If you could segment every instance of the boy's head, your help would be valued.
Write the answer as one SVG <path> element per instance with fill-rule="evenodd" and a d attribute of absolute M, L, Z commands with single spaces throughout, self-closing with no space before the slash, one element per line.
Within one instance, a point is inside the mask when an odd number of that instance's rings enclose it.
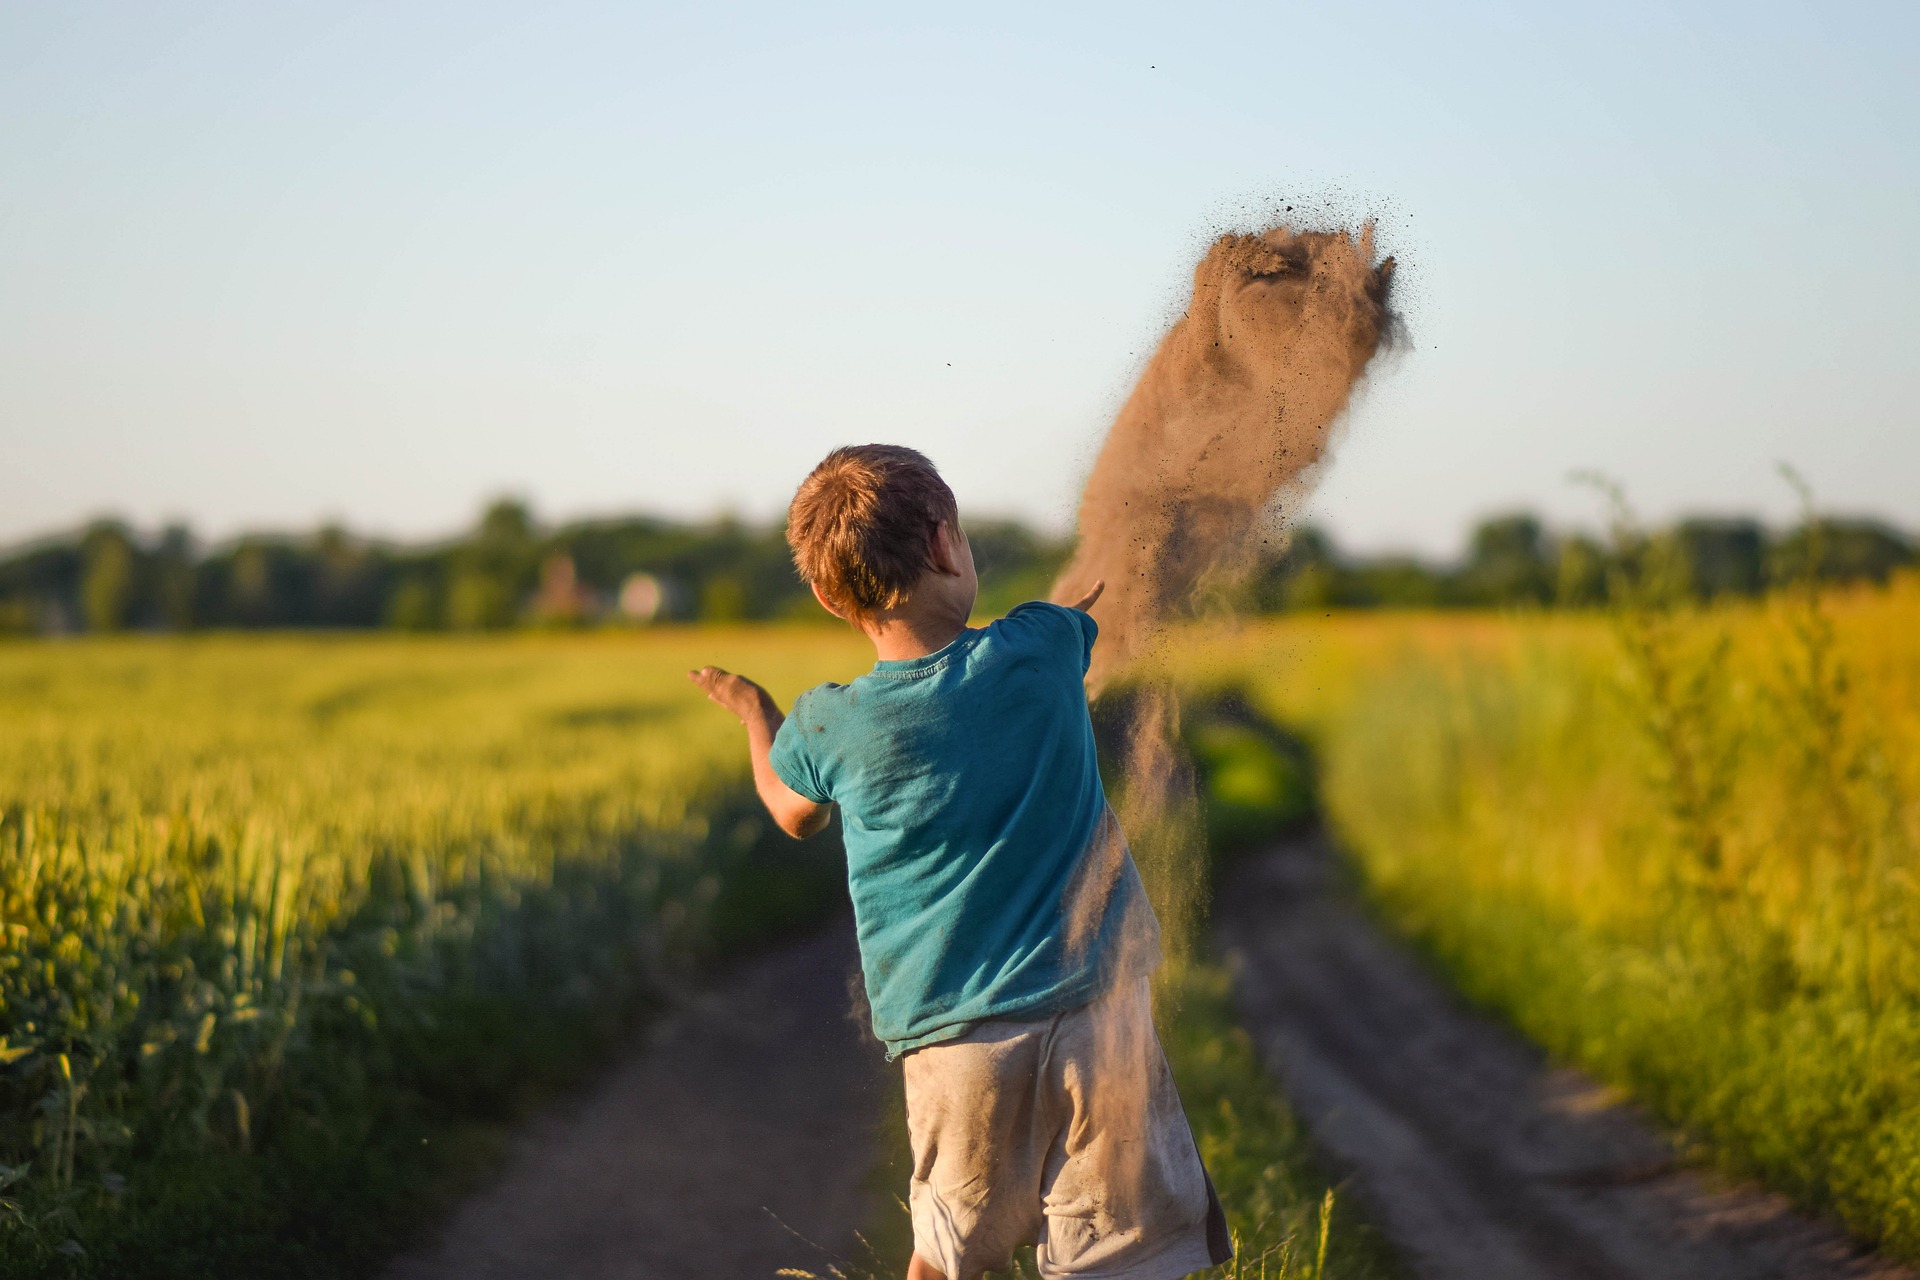
<path fill-rule="evenodd" d="M 942 593 L 956 596 L 949 603 L 971 609 L 974 580 L 971 558 L 960 530 L 954 496 L 930 461 L 917 451 L 900 446 L 873 444 L 836 448 L 804 479 L 789 508 L 787 535 L 799 573 L 831 611 L 857 624 L 907 604 L 930 572 L 942 581 Z"/>

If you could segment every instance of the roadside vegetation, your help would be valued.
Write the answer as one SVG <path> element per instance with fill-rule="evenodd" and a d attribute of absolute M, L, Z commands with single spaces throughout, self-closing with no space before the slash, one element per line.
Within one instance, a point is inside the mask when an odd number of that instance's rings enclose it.
<path fill-rule="evenodd" d="M 1321 760 L 1326 813 L 1387 919 L 1424 946 L 1465 994 L 1504 1015 L 1547 1049 L 1634 1093 L 1673 1126 L 1691 1157 L 1767 1183 L 1900 1257 L 1920 1258 L 1920 878 L 1920 577 L 1896 576 L 1888 587 L 1824 588 L 1817 540 L 1800 548 L 1807 565 L 1762 599 L 1698 600 L 1659 540 L 1639 535 L 1622 509 L 1610 560 L 1610 605 L 1582 613 L 1338 615 L 1195 633 L 1186 676 L 1200 687 L 1246 681 L 1268 713 L 1304 729 Z"/>

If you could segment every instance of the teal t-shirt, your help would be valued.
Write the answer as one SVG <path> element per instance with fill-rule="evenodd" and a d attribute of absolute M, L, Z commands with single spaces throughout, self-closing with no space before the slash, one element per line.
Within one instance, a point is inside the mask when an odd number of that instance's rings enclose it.
<path fill-rule="evenodd" d="M 1083 685 L 1098 628 L 1088 614 L 1050 604 L 1032 602 L 920 659 L 882 661 L 847 685 L 825 683 L 800 696 L 772 744 L 771 765 L 790 788 L 813 801 L 840 806 L 850 888 L 874 1030 L 892 1055 L 962 1034 L 984 1018 L 1042 1016 L 1086 1003 L 1124 969 L 1150 969 L 1158 958 L 1158 928 L 1103 791 Z"/>

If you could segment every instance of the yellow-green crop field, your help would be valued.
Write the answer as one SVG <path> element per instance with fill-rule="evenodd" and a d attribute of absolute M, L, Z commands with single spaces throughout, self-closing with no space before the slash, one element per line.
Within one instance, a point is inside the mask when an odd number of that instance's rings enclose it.
<path fill-rule="evenodd" d="M 785 698 L 806 682 L 859 669 L 851 636 L 813 628 L 766 638 L 737 632 L 461 640 L 282 637 L 112 640 L 0 647 L 0 1273 L 235 1274 L 265 1257 L 319 1275 L 341 1259 L 378 1252 L 409 1184 L 434 1180 L 425 1142 L 471 1116 L 505 1112 L 529 1082 L 564 1072 L 664 980 L 693 961 L 832 909 L 835 855 L 760 848 L 768 832 L 743 787 L 736 728 L 682 678 L 689 664 L 707 659 L 750 666 Z"/>
<path fill-rule="evenodd" d="M 48 1276 L 360 1275 L 491 1164 L 503 1122 L 529 1097 L 567 1083 L 660 995 L 703 963 L 817 923 L 834 909 L 842 869 L 831 837 L 797 846 L 774 834 L 750 795 L 739 728 L 683 679 L 687 668 L 710 661 L 759 677 L 784 704 L 810 683 L 859 674 L 872 653 L 847 631 L 796 627 L 450 639 L 294 636 L 142 638 L 0 645 L 0 1275 Z M 1323 1262 L 1358 1280 L 1388 1273 L 1378 1241 L 1327 1199 L 1327 1183 L 1232 1023 L 1217 972 L 1181 970 L 1183 1020 L 1169 1032 L 1209 1159 L 1235 1207 L 1246 1273 L 1316 1277 Z"/>
<path fill-rule="evenodd" d="M 784 704 L 803 686 L 859 673 L 870 654 L 847 632 L 795 627 L 471 638 L 159 637 L 0 645 L 0 1272 L 24 1275 L 358 1274 L 487 1163 L 501 1123 L 529 1094 L 564 1082 L 699 964 L 819 920 L 834 909 L 837 850 L 773 838 L 747 791 L 737 727 L 682 679 L 708 660 L 760 677 Z M 1612 615 L 1354 614 L 1194 629 L 1177 649 L 1181 679 L 1196 687 L 1240 686 L 1316 749 L 1323 811 L 1389 921 L 1424 946 L 1460 987 L 1551 1049 L 1641 1096 L 1714 1163 L 1767 1181 L 1906 1256 L 1920 1256 L 1920 857 L 1920 584 L 1677 612 L 1626 608 Z M 1231 1022 L 1217 973 L 1175 975 L 1189 993 L 1169 1040 L 1207 1153 L 1253 1260 L 1289 1251 L 1315 1273 L 1323 1180 Z M 1391 1273 L 1365 1232 L 1335 1227 L 1329 1269 L 1354 1278 Z"/>
<path fill-rule="evenodd" d="M 1460 988 L 1551 1050 L 1643 1098 L 1690 1141 L 1699 1157 L 1777 1187 L 1901 1255 L 1920 1258 L 1920 579 L 1816 598 L 1789 590 L 1758 604 L 1607 615 L 1344 615 L 1197 634 L 1186 650 L 1188 680 L 1246 682 L 1271 713 L 1303 730 L 1319 752 L 1324 811 L 1388 921 L 1423 945 Z"/>

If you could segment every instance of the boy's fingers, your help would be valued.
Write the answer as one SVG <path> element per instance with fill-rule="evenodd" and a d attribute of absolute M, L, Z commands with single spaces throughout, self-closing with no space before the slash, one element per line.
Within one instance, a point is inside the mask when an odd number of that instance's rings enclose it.
<path fill-rule="evenodd" d="M 1104 591 L 1104 580 L 1096 580 L 1089 592 L 1071 607 L 1083 611 L 1088 610 L 1098 599 Z"/>

